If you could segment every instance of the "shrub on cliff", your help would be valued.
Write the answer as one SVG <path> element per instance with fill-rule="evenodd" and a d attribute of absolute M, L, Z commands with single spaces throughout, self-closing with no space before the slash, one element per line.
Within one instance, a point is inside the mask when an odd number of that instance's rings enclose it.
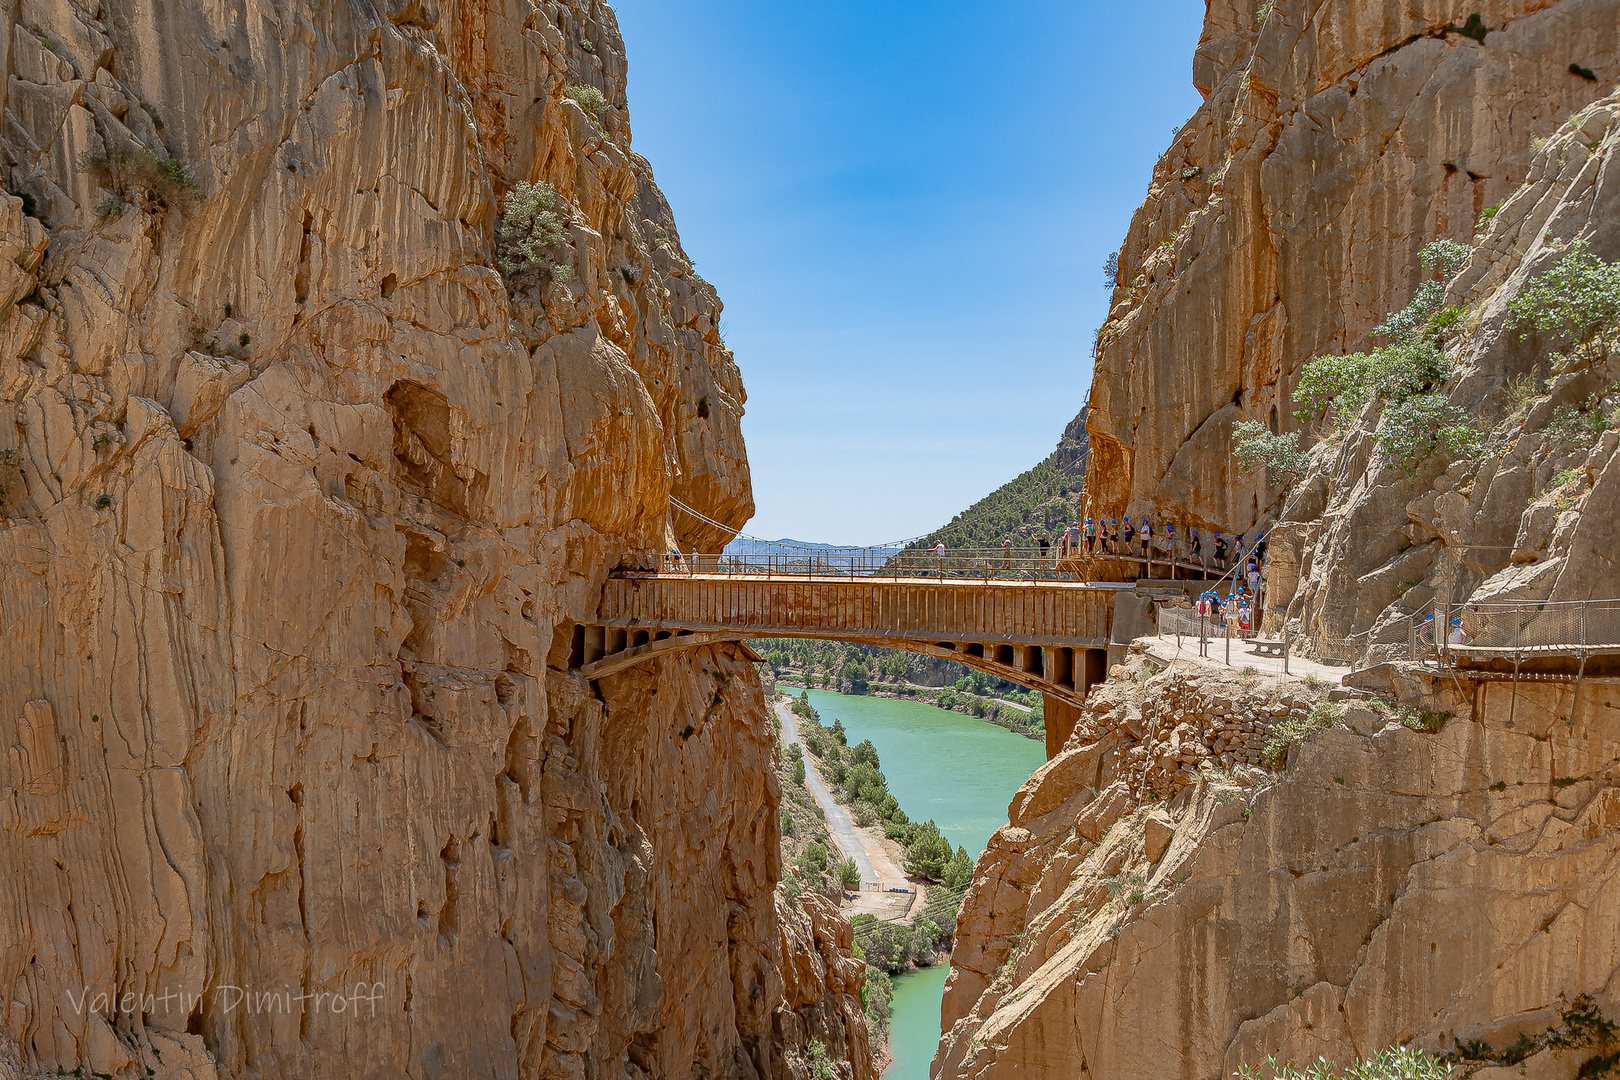
<path fill-rule="evenodd" d="M 567 236 L 564 217 L 560 212 L 561 200 L 554 188 L 544 182 L 532 183 L 525 181 L 514 186 L 505 196 L 502 215 L 496 226 L 495 249 L 497 265 L 509 281 L 532 275 L 546 275 L 555 280 L 566 280 L 572 271 L 556 261 L 556 251 L 564 245 Z"/>
<path fill-rule="evenodd" d="M 116 205 L 111 200 L 98 208 L 98 215 L 104 218 L 117 216 L 125 203 L 144 202 L 149 207 L 174 205 L 198 195 L 200 186 L 180 159 L 161 154 L 151 145 L 134 149 L 109 143 L 102 151 L 82 153 L 77 160 L 78 167 L 115 196 Z"/>
<path fill-rule="evenodd" d="M 1527 326 L 1526 335 L 1533 329 L 1553 334 L 1569 351 L 1551 356 L 1554 363 L 1572 360 L 1585 365 L 1607 361 L 1620 345 L 1620 262 L 1606 262 L 1592 253 L 1586 240 L 1576 241 L 1554 266 L 1530 281 L 1508 305 L 1516 326 Z"/>
<path fill-rule="evenodd" d="M 1241 421 L 1233 425 L 1234 457 L 1242 473 L 1248 473 L 1260 465 L 1266 468 L 1268 482 L 1275 486 L 1289 486 L 1304 475 L 1309 461 L 1309 454 L 1299 448 L 1299 432 L 1293 432 L 1286 435 L 1274 434 L 1263 424 L 1257 421 Z"/>
<path fill-rule="evenodd" d="M 1371 404 L 1378 403 L 1382 415 L 1373 440 L 1389 459 L 1412 472 L 1441 451 L 1457 459 L 1478 454 L 1484 438 L 1470 417 L 1437 390 L 1452 375 L 1452 365 L 1441 350 L 1447 335 L 1461 319 L 1461 309 L 1444 305 L 1446 284 L 1466 263 L 1471 249 L 1453 241 L 1438 241 L 1421 248 L 1420 256 L 1424 269 L 1441 271 L 1443 279 L 1425 281 L 1405 308 L 1393 313 L 1372 333 L 1389 341 L 1367 353 L 1318 356 L 1305 365 L 1294 394 L 1298 417 L 1306 423 L 1330 415 L 1334 429 L 1342 431 Z M 1254 441 L 1251 453 L 1263 449 Z"/>
<path fill-rule="evenodd" d="M 1322 1057 L 1302 1070 L 1292 1063 L 1280 1063 L 1269 1056 L 1262 1071 L 1245 1065 L 1232 1075 L 1242 1080 L 1262 1080 L 1265 1076 L 1277 1080 L 1399 1080 L 1450 1080 L 1455 1074 L 1451 1066 L 1422 1050 L 1403 1046 L 1394 1046 L 1382 1051 L 1371 1059 L 1351 1064 L 1343 1069 Z"/>

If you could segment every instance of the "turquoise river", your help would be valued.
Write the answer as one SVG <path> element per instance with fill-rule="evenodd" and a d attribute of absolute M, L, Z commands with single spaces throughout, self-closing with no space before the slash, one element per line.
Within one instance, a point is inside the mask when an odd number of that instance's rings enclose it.
<path fill-rule="evenodd" d="M 946 837 L 977 857 L 992 833 L 1006 821 L 1007 806 L 1016 790 L 1045 759 L 1044 743 L 1025 738 L 990 723 L 913 701 L 847 695 L 811 690 L 809 699 L 826 724 L 841 720 L 851 744 L 869 738 L 877 750 L 889 788 L 909 817 L 935 820 Z M 940 1036 L 939 1021 L 946 971 L 943 965 L 896 977 L 890 1044 L 894 1061 L 884 1074 L 884 1080 L 925 1080 Z"/>

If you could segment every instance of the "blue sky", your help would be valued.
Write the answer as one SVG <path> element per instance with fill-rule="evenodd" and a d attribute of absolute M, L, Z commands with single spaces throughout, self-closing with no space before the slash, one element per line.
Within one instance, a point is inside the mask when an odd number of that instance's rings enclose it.
<path fill-rule="evenodd" d="M 740 364 L 749 398 L 744 424 L 758 510 L 746 533 L 841 543 L 878 543 L 924 533 L 1048 454 L 1090 389 L 1090 345 L 1108 304 L 1100 270 L 1145 194 L 1154 161 L 1200 101 L 1189 73 L 1205 6 L 1201 0 L 1160 0 L 1151 4 L 984 0 L 833 0 L 812 6 L 757 0 L 616 0 L 627 47 L 633 146 L 649 159 L 672 205 L 685 247 L 726 304 L 722 329 Z"/>

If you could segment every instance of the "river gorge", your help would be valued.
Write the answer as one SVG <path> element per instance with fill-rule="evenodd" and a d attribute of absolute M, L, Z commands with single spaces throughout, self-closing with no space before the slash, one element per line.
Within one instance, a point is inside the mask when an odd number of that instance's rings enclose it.
<path fill-rule="evenodd" d="M 961 845 L 976 859 L 992 833 L 1006 822 L 1008 804 L 1015 792 L 1045 760 L 1044 745 L 985 721 L 914 701 L 809 690 L 809 700 L 826 725 L 841 720 L 851 743 L 869 739 L 877 750 L 888 786 L 912 820 L 933 819 L 952 845 Z M 884 1073 L 885 1080 L 925 1080 L 940 1037 L 940 1008 L 947 971 L 941 965 L 896 976 L 890 1039 L 891 1065 Z"/>

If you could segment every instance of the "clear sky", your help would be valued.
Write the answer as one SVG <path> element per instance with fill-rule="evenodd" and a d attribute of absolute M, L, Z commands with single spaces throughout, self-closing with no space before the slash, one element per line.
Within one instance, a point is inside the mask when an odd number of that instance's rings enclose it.
<path fill-rule="evenodd" d="M 649 159 L 675 213 L 683 245 L 726 304 L 722 330 L 740 365 L 749 397 L 744 423 L 758 510 L 746 533 L 837 543 L 877 543 L 925 533 L 1048 454 L 1089 391 L 1092 341 L 1108 305 L 1101 268 L 1146 192 L 1153 163 L 1200 101 L 1189 74 L 1204 11 L 1202 0 L 1106 3 L 1089 0 L 834 0 L 812 5 L 759 0 L 615 0 L 629 55 L 629 99 L 634 148 Z"/>

